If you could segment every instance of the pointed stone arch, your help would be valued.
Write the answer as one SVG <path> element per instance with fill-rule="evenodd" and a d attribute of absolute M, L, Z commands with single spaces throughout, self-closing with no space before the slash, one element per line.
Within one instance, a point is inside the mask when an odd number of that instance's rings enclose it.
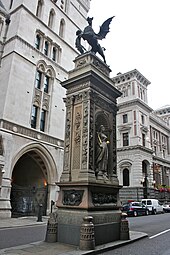
<path fill-rule="evenodd" d="M 48 182 L 52 183 L 58 180 L 57 168 L 54 160 L 51 154 L 46 147 L 38 143 L 31 143 L 26 146 L 25 146 L 18 152 L 17 152 L 12 161 L 12 165 L 11 169 L 13 170 L 14 167 L 16 163 L 19 159 L 22 156 L 27 153 L 33 154 L 33 152 L 37 154 L 39 159 L 40 160 L 42 161 L 48 172 L 47 174 L 48 180 Z"/>
<path fill-rule="evenodd" d="M 47 215 L 50 210 L 50 201 L 56 199 L 56 194 L 57 190 L 56 182 L 58 181 L 58 177 L 57 168 L 53 157 L 46 147 L 39 143 L 31 143 L 24 146 L 18 151 L 16 153 L 12 160 L 11 173 L 12 178 L 11 185 L 11 200 L 12 214 L 13 216 L 30 215 L 37 215 L 39 204 L 42 203 L 43 205 L 43 215 Z"/>

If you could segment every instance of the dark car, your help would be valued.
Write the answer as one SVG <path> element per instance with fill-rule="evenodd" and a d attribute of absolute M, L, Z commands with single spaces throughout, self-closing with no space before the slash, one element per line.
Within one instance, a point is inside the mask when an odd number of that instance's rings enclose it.
<path fill-rule="evenodd" d="M 127 213 L 128 216 L 135 216 L 135 217 L 139 215 L 149 215 L 149 211 L 146 206 L 139 202 L 129 202 L 131 203 L 124 204 L 122 207 L 122 211 L 126 213 Z"/>

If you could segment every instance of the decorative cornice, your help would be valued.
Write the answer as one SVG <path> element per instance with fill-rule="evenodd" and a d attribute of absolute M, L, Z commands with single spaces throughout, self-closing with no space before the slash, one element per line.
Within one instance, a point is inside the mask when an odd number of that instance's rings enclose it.
<path fill-rule="evenodd" d="M 153 150 L 148 148 L 144 146 L 138 145 L 134 145 L 136 146 L 127 146 L 119 148 L 117 148 L 117 152 L 125 151 L 132 150 L 141 150 L 147 152 L 151 154 L 153 154 Z"/>
<path fill-rule="evenodd" d="M 151 120 L 155 122 L 155 123 L 160 125 L 162 128 L 166 129 L 166 131 L 170 132 L 170 126 L 168 126 L 168 124 L 160 117 L 153 113 L 151 113 L 149 117 L 150 119 Z"/>
<path fill-rule="evenodd" d="M 132 128 L 132 124 L 123 124 L 119 126 L 117 126 L 117 129 L 120 131 L 127 131 L 131 129 Z"/>
<path fill-rule="evenodd" d="M 118 104 L 118 108 L 120 109 L 126 107 L 126 106 L 130 106 L 135 105 L 136 107 L 136 105 L 145 107 L 146 110 L 150 113 L 154 110 L 150 107 L 144 102 L 140 99 L 138 98 L 134 98 L 136 99 L 132 99 Z"/>
<path fill-rule="evenodd" d="M 17 35 L 14 36 L 7 40 L 5 44 L 7 44 L 15 40 L 19 40 L 21 42 L 31 49 L 35 51 L 44 58 L 48 60 L 49 61 L 51 61 L 52 65 L 54 65 L 58 68 L 59 68 L 63 71 L 67 73 L 68 73 L 68 71 L 58 64 L 50 59 L 50 58 L 34 47 L 26 41 L 19 36 Z M 3 56 L 3 57 L 4 58 L 6 55 Z"/>
<path fill-rule="evenodd" d="M 112 78 L 112 79 L 115 83 L 116 85 L 121 83 L 130 81 L 130 80 L 135 78 L 142 84 L 146 86 L 148 86 L 150 83 L 150 81 L 145 78 L 137 69 L 135 69 L 133 70 L 123 74 L 119 73 L 117 76 Z"/>
<path fill-rule="evenodd" d="M 154 157 L 153 155 L 153 159 L 155 162 L 153 163 L 160 163 L 161 165 L 162 162 L 168 164 L 170 168 L 170 161 L 163 158 L 159 157 L 155 155 Z"/>
<path fill-rule="evenodd" d="M 64 141 L 60 139 L 53 137 L 45 133 L 30 128 L 24 127 L 15 123 L 14 123 L 4 120 L 1 119 L 0 122 L 0 130 L 7 130 L 7 131 L 16 135 L 20 135 L 25 137 L 29 137 L 30 138 L 38 141 L 39 142 L 44 142 L 52 145 L 57 147 L 64 148 Z"/>

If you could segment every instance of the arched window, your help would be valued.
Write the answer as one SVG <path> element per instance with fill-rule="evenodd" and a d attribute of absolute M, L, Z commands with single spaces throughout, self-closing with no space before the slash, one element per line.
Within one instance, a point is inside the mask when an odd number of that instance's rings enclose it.
<path fill-rule="evenodd" d="M 53 9 L 50 11 L 48 23 L 48 26 L 51 28 L 53 28 L 54 20 L 55 13 Z"/>
<path fill-rule="evenodd" d="M 38 0 L 37 8 L 36 12 L 36 16 L 40 18 L 42 14 L 43 0 Z"/>
<path fill-rule="evenodd" d="M 126 167 L 123 171 L 123 186 L 129 186 L 129 171 Z"/>
<path fill-rule="evenodd" d="M 59 35 L 60 37 L 64 38 L 65 22 L 63 18 L 60 22 Z"/>

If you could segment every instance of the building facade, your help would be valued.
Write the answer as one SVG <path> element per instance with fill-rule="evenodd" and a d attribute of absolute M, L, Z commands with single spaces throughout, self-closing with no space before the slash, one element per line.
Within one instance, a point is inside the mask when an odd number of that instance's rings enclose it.
<path fill-rule="evenodd" d="M 0 217 L 6 217 L 26 215 L 36 215 L 39 203 L 43 204 L 43 214 L 50 212 L 50 205 L 52 200 L 56 201 L 58 192 L 56 182 L 59 181 L 63 166 L 64 129 L 65 123 L 65 103 L 64 105 L 65 91 L 61 84 L 61 82 L 67 79 L 68 73 L 73 67 L 73 61 L 77 55 L 75 47 L 75 36 L 77 29 L 84 27 L 86 24 L 86 18 L 89 10 L 90 0 L 37 0 L 33 1 L 21 0 L 0 0 L 0 86 L 1 90 L 0 97 Z"/>
<path fill-rule="evenodd" d="M 139 200 L 144 197 L 160 198 L 161 199 L 170 199 L 169 187 L 170 185 L 170 127 L 167 120 L 166 122 L 158 116 L 158 112 L 151 109 L 148 104 L 147 97 L 147 88 L 150 83 L 137 69 L 123 74 L 119 73 L 116 77 L 113 78 L 116 87 L 122 92 L 122 96 L 118 100 L 117 129 L 117 147 L 118 179 L 123 187 L 120 191 L 120 198 L 122 202 L 126 202 L 129 200 Z M 158 193 L 164 190 L 165 191 L 163 195 Z"/>
<path fill-rule="evenodd" d="M 161 118 L 170 126 L 170 105 L 166 105 L 160 108 L 155 110 L 154 113 L 155 113 Z"/>

